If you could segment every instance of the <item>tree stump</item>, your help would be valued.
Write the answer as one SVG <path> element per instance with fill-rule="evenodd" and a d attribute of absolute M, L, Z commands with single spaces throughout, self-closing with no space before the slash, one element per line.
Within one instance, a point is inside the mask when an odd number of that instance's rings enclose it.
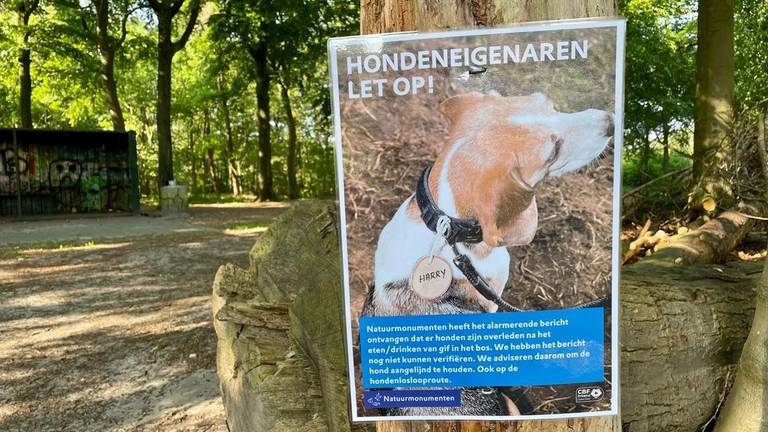
<path fill-rule="evenodd" d="M 351 427 L 348 414 L 348 394 L 343 324 L 343 306 L 335 206 L 332 202 L 306 201 L 298 204 L 281 216 L 255 244 L 250 253 L 251 268 L 244 270 L 232 265 L 224 265 L 218 270 L 213 287 L 213 302 L 214 325 L 218 337 L 217 366 L 229 429 L 233 432 L 272 431 L 278 432 L 367 430 L 363 427 Z"/>
<path fill-rule="evenodd" d="M 251 264 L 248 270 L 225 264 L 218 271 L 213 288 L 214 324 L 218 338 L 217 367 L 229 427 L 232 432 L 259 431 L 373 431 L 374 424 L 350 424 L 349 415 L 340 261 L 335 205 L 330 202 L 302 201 L 285 213 L 258 239 L 251 251 Z M 651 258 L 622 270 L 621 353 L 622 421 L 627 432 L 697 432 L 713 413 L 729 374 L 733 371 L 748 332 L 754 308 L 755 288 L 760 278 L 761 264 L 747 263 L 730 266 L 676 266 L 656 262 Z M 513 423 L 477 422 L 411 422 L 381 423 L 378 430 L 395 431 L 425 431 L 606 432 L 599 422 L 565 421 L 530 421 Z"/>
<path fill-rule="evenodd" d="M 163 186 L 160 190 L 160 207 L 163 216 L 173 216 L 185 213 L 188 209 L 188 195 L 187 186 L 179 185 L 170 185 L 168 186 Z"/>

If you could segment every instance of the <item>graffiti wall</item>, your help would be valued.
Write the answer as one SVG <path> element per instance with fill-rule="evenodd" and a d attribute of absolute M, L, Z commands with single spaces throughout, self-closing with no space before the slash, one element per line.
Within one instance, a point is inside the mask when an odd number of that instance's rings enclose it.
<path fill-rule="evenodd" d="M 72 139 L 55 142 L 47 139 L 40 142 L 24 142 L 0 141 L 0 215 L 17 215 L 20 200 L 22 214 L 101 212 L 119 210 L 130 211 L 131 183 L 130 179 L 128 145 L 92 142 L 66 142 Z"/>

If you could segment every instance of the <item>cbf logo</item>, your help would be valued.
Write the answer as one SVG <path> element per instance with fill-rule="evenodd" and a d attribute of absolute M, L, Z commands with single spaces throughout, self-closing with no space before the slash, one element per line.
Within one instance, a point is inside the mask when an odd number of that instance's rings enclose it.
<path fill-rule="evenodd" d="M 602 388 L 598 386 L 593 386 L 589 387 L 581 387 L 576 390 L 576 403 L 585 403 L 594 402 L 602 400 L 604 396 L 604 392 Z"/>

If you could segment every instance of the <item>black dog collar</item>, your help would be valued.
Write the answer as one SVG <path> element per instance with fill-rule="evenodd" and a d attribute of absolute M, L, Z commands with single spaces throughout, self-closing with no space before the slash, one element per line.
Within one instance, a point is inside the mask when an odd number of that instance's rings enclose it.
<path fill-rule="evenodd" d="M 455 243 L 478 243 L 482 241 L 482 229 L 478 221 L 471 219 L 461 219 L 448 216 L 436 204 L 429 189 L 428 178 L 433 164 L 429 164 L 424 170 L 417 186 L 416 193 L 417 202 L 422 214 L 422 220 L 431 231 L 437 232 L 437 224 L 439 219 L 444 216 L 448 218 L 450 227 L 444 238 L 451 247 L 454 256 L 453 263 L 483 297 L 497 305 L 500 312 L 520 312 L 524 310 L 510 304 L 494 292 L 490 284 L 477 270 L 467 255 L 461 253 Z M 611 307 L 610 298 L 602 298 L 574 306 L 573 308 Z"/>
<path fill-rule="evenodd" d="M 446 241 L 451 245 L 458 243 L 480 243 L 483 239 L 483 235 L 481 225 L 474 219 L 462 219 L 449 216 L 437 206 L 429 189 L 428 179 L 432 168 L 432 164 L 428 164 L 425 168 L 418 183 L 416 190 L 416 198 L 421 214 L 422 220 L 431 231 L 437 232 L 437 225 L 438 221 L 442 216 L 446 216 L 450 222 L 448 231 L 445 236 Z"/>

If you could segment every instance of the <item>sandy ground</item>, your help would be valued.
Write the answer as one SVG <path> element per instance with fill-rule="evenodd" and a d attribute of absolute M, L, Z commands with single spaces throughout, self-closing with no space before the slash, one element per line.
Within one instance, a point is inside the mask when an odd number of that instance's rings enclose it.
<path fill-rule="evenodd" d="M 190 217 L 177 219 L 114 217 L 91 219 L 0 223 L 0 431 L 227 431 L 215 370 L 215 335 L 211 326 L 209 293 L 216 268 L 227 261 L 247 267 L 249 249 L 263 228 L 225 229 L 236 222 L 249 221 L 251 226 L 271 219 L 282 210 L 279 206 L 247 205 L 193 207 Z"/>

